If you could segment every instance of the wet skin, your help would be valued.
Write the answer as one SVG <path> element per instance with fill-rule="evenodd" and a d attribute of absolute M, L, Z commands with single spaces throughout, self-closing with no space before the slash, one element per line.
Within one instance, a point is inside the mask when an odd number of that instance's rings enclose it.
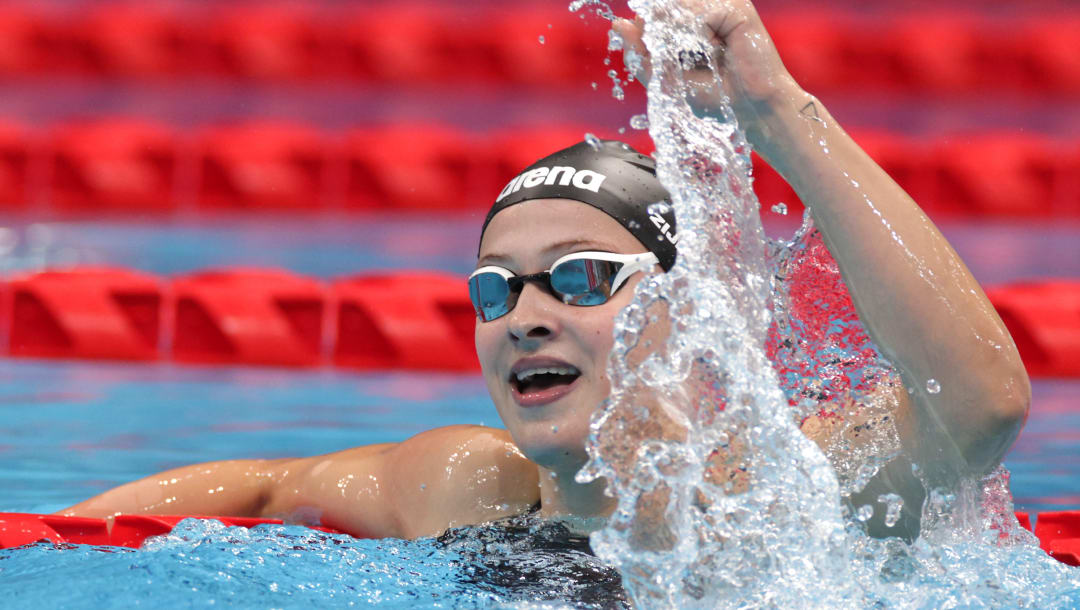
<path fill-rule="evenodd" d="M 426 432 L 400 443 L 368 446 L 310 458 L 274 460 L 236 460 L 183 467 L 125 485 L 65 510 L 63 514 L 104 517 L 125 513 L 240 515 L 282 517 L 293 521 L 325 524 L 359 536 L 411 538 L 442 533 L 448 527 L 480 523 L 524 512 L 541 499 L 545 516 L 575 516 L 580 527 L 593 528 L 612 508 L 600 485 L 578 485 L 572 478 L 586 459 L 584 447 L 591 415 L 610 391 L 605 365 L 612 346 L 614 316 L 632 299 L 633 287 L 642 275 L 635 273 L 608 302 L 591 308 L 568 305 L 534 284 L 527 284 L 510 314 L 490 322 L 476 322 L 476 346 L 486 384 L 507 430 L 455 425 Z M 646 251 L 633 236 L 605 213 L 575 200 L 534 200 L 510 207 L 496 215 L 486 230 L 477 266 L 500 265 L 519 275 L 547 270 L 561 255 L 588 250 L 630 254 Z M 510 379 L 513 368 L 554 365 L 572 366 L 581 374 L 569 384 L 555 386 L 539 398 L 517 392 Z"/>
<path fill-rule="evenodd" d="M 917 534 L 923 488 L 911 474 L 912 460 L 939 485 L 950 486 L 960 477 L 979 476 L 993 470 L 1020 431 L 1030 402 L 1030 384 L 1012 339 L 966 267 L 922 210 L 842 129 L 823 104 L 790 78 L 750 0 L 683 0 L 699 17 L 736 115 L 754 148 L 784 177 L 810 211 L 836 261 L 868 333 L 899 372 L 908 391 L 898 391 L 893 415 L 905 452 L 873 478 L 857 504 L 874 503 L 879 494 L 896 492 L 905 498 L 905 534 Z M 485 379 L 508 431 L 462 425 L 434 430 L 397 444 L 363 447 L 325 456 L 287 460 L 241 460 L 186 467 L 133 482 L 61 512 L 92 517 L 139 512 L 312 517 L 358 535 L 411 537 L 438 533 L 450 525 L 471 524 L 522 512 L 542 497 L 546 515 L 567 514 L 600 519 L 612 508 L 598 486 L 575 485 L 571 476 L 584 461 L 583 444 L 590 415 L 609 391 L 605 370 L 616 312 L 628 302 L 639 273 L 607 303 L 590 309 L 565 305 L 533 284 L 526 285 L 515 310 L 504 318 L 476 326 L 476 343 Z M 548 200 L 523 203 L 500 212 L 488 227 L 480 255 L 519 274 L 543 271 L 563 253 L 590 248 L 631 254 L 644 250 L 631 235 L 602 213 L 576 201 Z M 558 359 L 582 373 L 570 386 L 524 404 L 508 380 L 515 365 L 530 357 Z M 649 56 L 642 43 L 642 23 L 619 20 L 613 27 L 644 60 L 638 78 L 649 79 Z M 802 429 L 828 451 L 831 423 L 810 420 Z M 704 94 L 691 101 L 705 114 L 721 115 L 715 99 Z M 706 83 L 714 82 L 712 73 L 696 71 Z M 932 377 L 940 391 L 926 390 Z M 873 522 L 884 512 L 879 504 Z"/>

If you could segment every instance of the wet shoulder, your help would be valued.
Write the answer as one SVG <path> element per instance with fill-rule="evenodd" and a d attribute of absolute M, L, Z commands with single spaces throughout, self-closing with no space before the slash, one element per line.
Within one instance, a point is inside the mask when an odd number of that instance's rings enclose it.
<path fill-rule="evenodd" d="M 436 535 L 451 527 L 482 523 L 526 512 L 539 498 L 537 466 L 523 456 L 506 431 L 482 426 L 450 426 L 421 433 L 395 446 L 386 456 L 387 479 L 395 485 L 395 512 L 399 515 L 402 532 L 407 537 Z"/>

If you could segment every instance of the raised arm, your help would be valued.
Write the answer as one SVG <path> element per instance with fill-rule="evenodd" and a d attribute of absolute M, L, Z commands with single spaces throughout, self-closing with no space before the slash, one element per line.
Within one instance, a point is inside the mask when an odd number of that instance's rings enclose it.
<path fill-rule="evenodd" d="M 908 392 L 900 392 L 899 431 L 908 454 L 935 481 L 947 484 L 958 476 L 986 473 L 998 464 L 1022 427 L 1030 399 L 1029 381 L 1011 337 L 970 272 L 919 206 L 848 136 L 818 99 L 801 89 L 783 65 L 750 0 L 685 0 L 685 4 L 704 18 L 706 34 L 711 38 L 724 89 L 751 144 L 793 187 L 809 209 L 840 269 L 860 316 L 873 340 L 900 372 Z M 640 23 L 621 21 L 614 26 L 631 48 L 648 58 L 641 42 Z M 875 484 L 898 488 L 907 497 L 914 495 L 909 467 L 905 478 L 898 470 L 895 481 Z M 717 97 L 696 96 L 698 110 L 717 113 Z M 646 60 L 640 78 L 649 78 Z M 694 78 L 713 78 L 707 72 Z"/>

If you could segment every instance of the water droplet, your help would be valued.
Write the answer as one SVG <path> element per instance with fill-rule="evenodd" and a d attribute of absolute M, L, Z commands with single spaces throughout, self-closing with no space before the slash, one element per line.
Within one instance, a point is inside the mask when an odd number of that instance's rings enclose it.
<path fill-rule="evenodd" d="M 941 389 L 940 383 L 935 379 L 932 378 L 927 381 L 926 386 L 927 392 L 930 394 L 936 394 L 940 393 Z"/>
<path fill-rule="evenodd" d="M 633 220 L 629 220 L 627 224 L 627 227 L 631 230 L 635 230 L 641 227 L 641 224 Z"/>
<path fill-rule="evenodd" d="M 665 201 L 661 201 L 649 205 L 646 212 L 650 215 L 663 215 L 669 213 L 671 210 L 671 206 Z"/>
<path fill-rule="evenodd" d="M 626 133 L 626 129 L 625 127 L 621 127 L 617 130 L 619 134 L 624 134 Z"/>
<path fill-rule="evenodd" d="M 860 507 L 859 508 L 856 513 L 856 519 L 862 522 L 869 520 L 872 516 L 874 511 L 871 505 L 867 504 Z"/>
<path fill-rule="evenodd" d="M 553 434 L 558 432 L 558 426 L 554 425 L 550 427 Z"/>
<path fill-rule="evenodd" d="M 544 36 L 542 35 L 541 34 L 538 38 L 539 44 L 543 45 L 546 41 Z"/>
<path fill-rule="evenodd" d="M 422 483 L 420 485 L 420 490 L 422 491 L 426 489 L 426 484 Z"/>
<path fill-rule="evenodd" d="M 547 23 L 547 28 L 549 29 L 553 29 L 551 28 L 553 27 L 551 23 L 549 23 L 548 25 Z"/>
<path fill-rule="evenodd" d="M 781 215 L 786 215 L 788 211 L 787 205 L 783 202 L 779 202 L 771 207 L 772 212 Z"/>
<path fill-rule="evenodd" d="M 623 49 L 624 45 L 623 38 L 614 30 L 609 30 L 608 35 L 609 39 L 608 46 L 608 51 L 618 51 Z"/>
<path fill-rule="evenodd" d="M 549 473 L 549 477 L 554 480 L 555 479 L 557 478 L 557 473 L 553 471 Z"/>
<path fill-rule="evenodd" d="M 590 85 L 593 90 L 597 90 L 598 88 L 598 83 L 594 81 L 595 82 L 591 82 Z"/>
<path fill-rule="evenodd" d="M 609 57 L 608 57 L 603 60 L 603 64 L 606 66 L 610 65 L 611 61 Z"/>
<path fill-rule="evenodd" d="M 884 494 L 878 496 L 878 501 L 886 506 L 886 512 L 884 520 L 886 527 L 894 527 L 900 518 L 904 501 L 902 497 L 894 493 Z"/>
<path fill-rule="evenodd" d="M 638 114 L 631 117 L 629 123 L 632 128 L 639 130 L 647 130 L 649 127 L 649 122 L 647 114 Z"/>
<path fill-rule="evenodd" d="M 602 144 L 598 137 L 591 133 L 585 133 L 584 138 L 585 142 L 591 147 L 596 150 L 598 150 L 601 148 Z"/>

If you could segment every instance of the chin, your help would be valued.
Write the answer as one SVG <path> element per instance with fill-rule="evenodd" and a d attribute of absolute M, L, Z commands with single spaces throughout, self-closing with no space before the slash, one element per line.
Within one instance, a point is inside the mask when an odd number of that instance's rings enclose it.
<path fill-rule="evenodd" d="M 551 425 L 546 426 L 527 431 L 517 444 L 527 458 L 538 465 L 551 470 L 564 472 L 568 470 L 576 470 L 581 468 L 587 460 L 587 455 L 585 450 L 586 432 L 576 433 L 572 430 L 552 432 Z"/>

